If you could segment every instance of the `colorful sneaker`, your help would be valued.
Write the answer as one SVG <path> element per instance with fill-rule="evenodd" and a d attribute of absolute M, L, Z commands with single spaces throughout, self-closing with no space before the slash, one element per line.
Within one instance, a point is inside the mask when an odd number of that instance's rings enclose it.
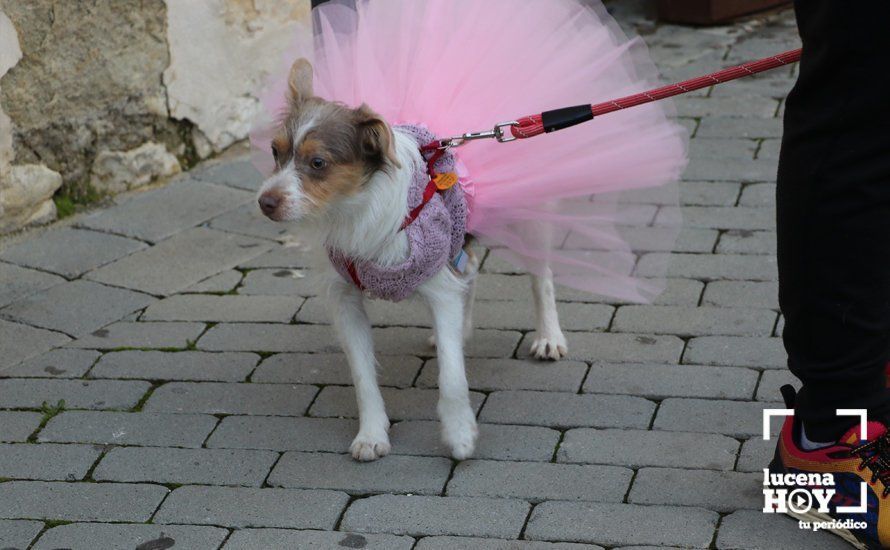
<path fill-rule="evenodd" d="M 867 439 L 860 439 L 861 425 L 857 424 L 843 435 L 836 444 L 809 451 L 803 450 L 799 445 L 801 428 L 793 417 L 787 417 L 782 428 L 774 458 L 769 467 L 769 488 L 765 488 L 765 506 L 771 506 L 775 511 L 785 513 L 801 521 L 801 528 L 817 528 L 835 533 L 859 549 L 890 548 L 890 445 L 890 433 L 882 422 L 870 421 L 866 424 Z M 793 409 L 794 390 L 789 386 L 781 388 L 788 408 Z M 862 484 L 865 484 L 865 512 L 850 509 L 862 506 Z M 810 494 L 791 493 L 800 489 Z M 826 505 L 819 505 L 820 497 Z"/>

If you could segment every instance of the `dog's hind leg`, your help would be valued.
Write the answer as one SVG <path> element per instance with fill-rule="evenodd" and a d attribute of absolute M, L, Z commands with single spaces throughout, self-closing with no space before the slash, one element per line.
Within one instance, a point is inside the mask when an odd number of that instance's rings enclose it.
<path fill-rule="evenodd" d="M 564 335 L 560 327 L 556 305 L 554 284 L 551 272 L 549 268 L 541 276 L 530 274 L 531 279 L 537 326 L 533 341 L 529 352 L 539 359 L 557 360 L 567 355 L 567 343 Z"/>
<path fill-rule="evenodd" d="M 371 324 L 364 307 L 363 296 L 358 289 L 342 281 L 335 281 L 329 289 L 329 305 L 336 330 L 350 367 L 354 385 L 359 413 L 359 431 L 349 448 L 354 459 L 361 461 L 371 461 L 388 454 L 391 448 L 388 435 L 389 423 L 381 393 L 376 380 L 376 363 L 373 347 Z"/>

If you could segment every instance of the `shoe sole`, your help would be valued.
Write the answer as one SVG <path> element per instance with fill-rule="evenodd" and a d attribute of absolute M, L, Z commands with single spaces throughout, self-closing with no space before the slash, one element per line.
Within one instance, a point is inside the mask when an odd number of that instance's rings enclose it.
<path fill-rule="evenodd" d="M 795 513 L 788 508 L 785 514 L 796 519 L 809 522 L 829 522 L 835 519 L 828 515 L 811 510 L 804 513 Z M 854 536 L 850 530 L 846 529 L 824 529 L 828 532 L 841 538 L 856 548 L 863 550 L 869 550 L 869 547 Z"/>

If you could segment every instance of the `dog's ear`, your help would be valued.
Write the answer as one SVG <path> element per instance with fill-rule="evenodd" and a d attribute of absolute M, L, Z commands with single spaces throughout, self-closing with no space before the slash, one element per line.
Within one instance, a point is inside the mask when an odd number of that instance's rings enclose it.
<path fill-rule="evenodd" d="M 360 151 L 365 159 L 380 166 L 388 164 L 397 168 L 401 167 L 395 154 L 394 137 L 391 128 L 380 116 L 374 112 L 364 104 L 356 110 Z"/>
<path fill-rule="evenodd" d="M 313 95 L 313 70 L 312 66 L 308 60 L 304 58 L 299 58 L 293 64 L 290 70 L 288 81 L 288 98 L 291 102 L 296 103 L 306 99 Z"/>

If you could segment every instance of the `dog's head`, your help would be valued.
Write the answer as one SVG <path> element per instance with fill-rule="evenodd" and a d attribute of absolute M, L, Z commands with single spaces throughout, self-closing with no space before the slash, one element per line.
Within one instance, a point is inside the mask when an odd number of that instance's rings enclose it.
<path fill-rule="evenodd" d="M 289 74 L 286 111 L 282 116 L 278 133 L 272 142 L 271 151 L 275 161 L 275 171 L 263 184 L 258 197 L 259 206 L 265 215 L 275 221 L 295 221 L 307 217 L 323 216 L 333 205 L 347 198 L 357 195 L 376 172 L 399 166 L 395 156 L 392 130 L 380 117 L 364 105 L 354 110 L 341 104 L 326 101 L 313 95 L 313 70 L 307 59 L 299 59 L 293 65 Z"/>

